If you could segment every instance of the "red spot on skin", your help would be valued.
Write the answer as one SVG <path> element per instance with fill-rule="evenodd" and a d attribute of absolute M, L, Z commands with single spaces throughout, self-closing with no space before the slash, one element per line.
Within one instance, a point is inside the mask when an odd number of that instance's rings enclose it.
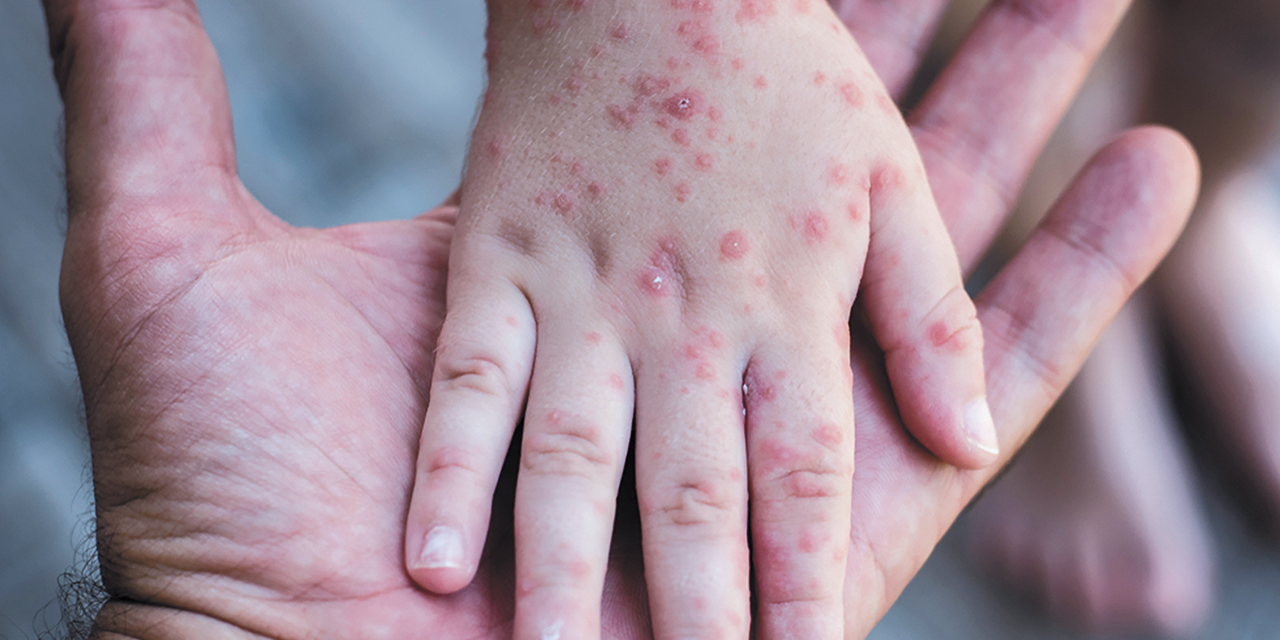
<path fill-rule="evenodd" d="M 499 138 L 494 138 L 489 143 L 487 149 L 489 156 L 493 158 L 499 158 L 506 152 L 506 145 L 504 141 Z"/>
<path fill-rule="evenodd" d="M 680 67 L 680 63 L 676 58 L 672 57 L 668 57 L 666 61 L 666 65 L 669 69 L 674 71 Z"/>
<path fill-rule="evenodd" d="M 827 78 L 824 72 L 819 71 L 815 73 L 813 81 L 815 85 L 820 86 L 824 84 Z"/>
<path fill-rule="evenodd" d="M 731 68 L 735 71 L 741 71 L 745 66 L 745 61 L 741 58 L 734 58 L 731 62 Z"/>
<path fill-rule="evenodd" d="M 791 226 L 799 231 L 805 239 L 807 241 L 812 244 L 816 244 L 824 240 L 828 233 L 829 229 L 827 220 L 819 213 L 815 212 L 811 212 L 800 216 L 795 216 L 790 219 Z"/>
<path fill-rule="evenodd" d="M 556 209 L 561 213 L 566 214 L 570 213 L 577 207 L 577 201 L 572 193 L 562 191 L 556 195 L 554 201 Z"/>
<path fill-rule="evenodd" d="M 845 436 L 844 432 L 838 425 L 831 423 L 822 423 L 812 432 L 811 436 L 815 441 L 828 447 L 833 448 L 841 444 L 845 441 Z"/>
<path fill-rule="evenodd" d="M 686 359 L 698 361 L 704 357 L 704 353 L 702 349 L 696 345 L 692 344 L 686 344 L 684 347 L 683 354 Z"/>
<path fill-rule="evenodd" d="M 508 325 L 514 327 L 518 327 L 518 320 L 513 316 L 505 316 L 505 320 Z"/>
<path fill-rule="evenodd" d="M 871 189 L 873 192 L 899 188 L 903 185 L 905 178 L 903 171 L 898 167 L 893 165 L 885 165 L 876 170 L 872 175 L 871 182 Z"/>
<path fill-rule="evenodd" d="M 763 89 L 767 88 L 768 84 L 766 78 L 762 75 L 756 77 L 754 81 L 754 87 L 758 89 Z"/>
<path fill-rule="evenodd" d="M 851 107 L 858 107 L 862 105 L 863 98 L 861 90 L 854 83 L 851 82 L 842 84 L 839 88 L 839 92 L 843 100 Z"/>
<path fill-rule="evenodd" d="M 777 392 L 773 383 L 763 379 L 760 375 L 756 374 L 754 370 L 749 370 L 746 376 L 744 384 L 744 397 L 745 403 L 749 411 L 751 406 L 761 402 L 771 402 L 776 400 Z"/>
<path fill-rule="evenodd" d="M 554 195 L 545 191 L 537 194 L 534 199 L 535 204 L 541 207 L 549 206 L 554 200 Z"/>
<path fill-rule="evenodd" d="M 588 194 L 593 198 L 598 200 L 603 197 L 605 190 L 604 186 L 598 182 L 591 182 L 587 187 Z"/>
<path fill-rule="evenodd" d="M 625 382 L 622 376 L 615 374 L 609 376 L 607 383 L 610 387 L 617 390 L 621 390 L 625 389 Z"/>
<path fill-rule="evenodd" d="M 590 8 L 593 0 L 566 0 L 565 4 L 571 11 L 575 12 Z"/>
<path fill-rule="evenodd" d="M 830 184 L 837 185 L 842 185 L 847 183 L 849 179 L 849 170 L 847 166 L 841 163 L 836 163 L 829 169 L 827 177 Z"/>
<path fill-rule="evenodd" d="M 775 0 L 740 0 L 739 10 L 736 15 L 736 19 L 740 22 L 757 22 L 776 14 L 776 4 Z"/>
<path fill-rule="evenodd" d="M 674 240 L 668 238 L 660 240 L 658 249 L 653 252 L 647 265 L 641 269 L 639 277 L 639 284 L 642 291 L 654 297 L 665 297 L 671 295 L 679 285 L 677 278 L 679 259 L 676 245 Z"/>
<path fill-rule="evenodd" d="M 551 162 L 556 164 L 563 163 L 563 157 L 558 153 L 551 155 L 550 160 Z"/>
<path fill-rule="evenodd" d="M 703 362 L 698 365 L 696 372 L 696 376 L 700 379 L 705 380 L 711 380 L 715 378 L 715 371 L 711 364 Z"/>
<path fill-rule="evenodd" d="M 709 140 L 715 140 L 718 134 L 718 129 L 715 127 L 708 127 L 706 131 L 706 135 Z"/>
<path fill-rule="evenodd" d="M 721 239 L 720 246 L 720 254 L 722 261 L 726 262 L 739 260 L 746 256 L 750 249 L 750 243 L 745 233 L 738 230 L 727 232 Z"/>
<path fill-rule="evenodd" d="M 876 95 L 876 104 L 883 112 L 892 114 L 898 112 L 898 108 L 890 96 L 882 92 Z"/>
<path fill-rule="evenodd" d="M 659 128 L 664 130 L 669 129 L 672 125 L 672 119 L 667 117 L 663 117 L 654 121 L 655 126 Z"/>
<path fill-rule="evenodd" d="M 687 203 L 691 196 L 691 187 L 686 183 L 681 183 L 674 188 L 676 200 L 682 203 Z"/>
<path fill-rule="evenodd" d="M 714 106 L 709 106 L 707 111 L 709 119 L 714 122 L 720 122 L 723 116 L 722 111 L 718 107 Z"/>
<path fill-rule="evenodd" d="M 634 106 L 630 107 L 624 107 L 618 104 L 610 104 L 605 108 L 610 119 L 615 123 L 627 129 L 633 128 L 637 117 L 638 111 Z"/>
<path fill-rule="evenodd" d="M 633 89 L 637 96 L 642 97 L 651 97 L 667 91 L 670 87 L 672 83 L 671 79 L 662 77 L 643 74 L 633 84 Z"/>
<path fill-rule="evenodd" d="M 663 103 L 663 107 L 668 114 L 680 120 L 688 120 L 701 112 L 704 100 L 699 92 L 691 91 L 685 91 L 672 96 Z"/>
<path fill-rule="evenodd" d="M 559 94 L 553 93 L 548 96 L 548 101 L 553 105 L 559 105 L 563 102 L 563 98 Z"/>
<path fill-rule="evenodd" d="M 630 37 L 629 28 L 624 24 L 616 24 L 610 31 L 610 37 L 615 40 L 622 41 L 627 41 Z"/>
<path fill-rule="evenodd" d="M 672 8 L 680 10 L 690 10 L 699 13 L 709 13 L 714 9 L 714 4 L 712 0 L 672 0 L 671 3 Z"/>
<path fill-rule="evenodd" d="M 579 161 L 576 161 L 571 164 L 570 171 L 571 175 L 579 175 L 583 172 L 585 167 L 583 163 Z"/>
<path fill-rule="evenodd" d="M 753 284 L 758 288 L 763 288 L 767 285 L 767 280 L 765 276 L 761 274 L 756 274 L 752 279 Z"/>
<path fill-rule="evenodd" d="M 597 44 L 592 46 L 591 50 L 590 50 L 593 58 L 597 58 L 604 54 L 604 50 L 603 46 Z"/>
<path fill-rule="evenodd" d="M 572 75 L 564 81 L 564 87 L 570 95 L 578 95 L 581 91 L 583 87 L 583 83 L 582 79 L 575 75 Z"/>
<path fill-rule="evenodd" d="M 817 534 L 810 530 L 805 530 L 801 532 L 798 542 L 798 547 L 802 553 L 812 554 L 821 548 L 823 535 Z"/>
<path fill-rule="evenodd" d="M 690 135 L 686 129 L 676 129 L 671 136 L 673 141 L 682 146 L 689 146 L 691 142 Z"/>
<path fill-rule="evenodd" d="M 699 169 L 704 170 L 711 170 L 714 166 L 714 159 L 710 154 L 704 153 L 700 153 L 695 158 L 695 166 Z"/>
<path fill-rule="evenodd" d="M 661 176 L 666 176 L 670 174 L 673 162 L 671 158 L 664 157 L 658 159 L 655 163 L 655 171 Z"/>
<path fill-rule="evenodd" d="M 701 20 L 685 20 L 678 25 L 676 31 L 678 35 L 684 36 L 688 36 L 704 32 L 708 29 L 707 23 Z"/>
<path fill-rule="evenodd" d="M 699 53 L 708 56 L 712 56 L 719 52 L 720 46 L 719 40 L 713 36 L 708 35 L 698 38 L 693 44 L 693 49 Z"/>
<path fill-rule="evenodd" d="M 807 14 L 811 9 L 811 5 L 809 0 L 795 0 L 795 7 L 796 11 L 802 14 Z"/>
<path fill-rule="evenodd" d="M 862 205 L 856 202 L 851 202 L 845 207 L 851 221 L 860 222 L 867 219 L 866 212 Z"/>
<path fill-rule="evenodd" d="M 593 344 L 598 344 L 602 341 L 603 337 L 601 333 L 593 331 L 586 334 L 586 340 Z"/>

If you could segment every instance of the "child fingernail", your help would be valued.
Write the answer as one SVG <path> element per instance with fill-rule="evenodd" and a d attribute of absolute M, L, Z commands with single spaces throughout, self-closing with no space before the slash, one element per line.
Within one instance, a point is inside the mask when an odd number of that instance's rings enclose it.
<path fill-rule="evenodd" d="M 424 538 L 424 544 L 417 563 L 417 568 L 457 568 L 462 566 L 463 556 L 462 538 L 459 532 L 454 528 L 443 526 L 437 526 L 429 531 Z"/>
<path fill-rule="evenodd" d="M 976 448 L 993 455 L 999 455 L 999 444 L 991 412 L 986 398 L 982 397 L 969 403 L 965 408 L 963 416 L 964 426 L 969 443 Z"/>

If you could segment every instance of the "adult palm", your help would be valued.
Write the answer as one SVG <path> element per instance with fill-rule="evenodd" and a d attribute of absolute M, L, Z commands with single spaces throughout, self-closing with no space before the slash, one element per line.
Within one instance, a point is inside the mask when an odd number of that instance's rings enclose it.
<path fill-rule="evenodd" d="M 82 380 L 92 447 L 104 578 L 115 597 L 98 620 L 100 634 L 139 637 L 361 637 L 508 638 L 513 582 L 509 546 L 500 517 L 480 577 L 462 594 L 437 598 L 414 587 L 401 565 L 404 517 L 443 299 L 452 210 L 444 207 L 417 219 L 316 231 L 289 227 L 256 204 L 236 175 L 230 116 L 218 63 L 191 2 L 180 0 L 45 0 L 57 72 L 67 109 L 67 170 L 70 216 L 63 279 L 64 314 Z M 1012 452 L 1065 384 L 1102 326 L 1173 241 L 1194 193 L 1194 162 L 1180 141 L 1163 131 L 1131 133 L 1100 155 L 1032 243 L 1033 255 L 1015 260 L 978 299 L 987 335 L 989 390 L 1006 452 Z M 1023 173 L 1125 4 L 1123 0 L 999 2 L 912 120 L 940 202 L 962 255 L 970 262 L 986 245 Z M 873 341 L 855 334 L 859 441 L 846 616 L 850 638 L 865 633 L 914 574 L 946 527 L 990 473 L 962 473 L 937 463 L 905 435 L 893 408 Z M 635 537 L 620 537 L 606 595 L 605 636 L 633 639 L 649 635 Z M 891 50 L 920 31 L 870 28 L 893 23 L 893 15 L 844 8 L 869 51 Z M 927 23 L 940 6 L 936 0 L 911 0 L 902 15 Z M 1018 61 L 995 72 L 975 65 L 998 54 Z"/>

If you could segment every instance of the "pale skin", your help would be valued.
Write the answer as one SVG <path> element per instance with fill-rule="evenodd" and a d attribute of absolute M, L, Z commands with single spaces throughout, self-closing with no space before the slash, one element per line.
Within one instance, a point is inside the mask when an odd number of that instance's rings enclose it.
<path fill-rule="evenodd" d="M 849 534 L 854 445 L 848 317 L 860 293 L 905 422 L 916 438 L 946 462 L 977 469 L 996 461 L 999 446 L 984 393 L 981 328 L 904 120 L 876 74 L 827 4 L 693 0 L 653 3 L 566 0 L 490 2 L 489 87 L 474 135 L 450 260 L 447 313 L 439 341 L 405 543 L 407 566 L 417 582 L 436 593 L 454 593 L 471 583 L 489 530 L 488 507 L 522 410 L 523 430 L 515 505 L 516 638 L 596 638 L 618 487 L 635 420 L 635 466 L 648 581 L 657 637 L 746 637 L 750 624 L 750 568 L 754 567 L 760 638 L 839 638 L 843 632 L 842 579 Z"/>
<path fill-rule="evenodd" d="M 514 614 L 511 546 L 495 538 L 473 584 L 449 597 L 421 591 L 404 570 L 403 528 L 414 472 L 413 450 L 426 404 L 454 211 L 448 206 L 412 220 L 317 231 L 290 228 L 257 205 L 236 179 L 229 110 L 215 56 L 188 3 L 141 6 L 126 1 L 46 2 L 66 107 L 70 217 L 63 285 L 65 316 L 83 383 L 93 453 L 104 578 L 116 597 L 98 620 L 98 637 L 371 637 L 510 638 Z M 1006 459 L 1065 385 L 1103 325 L 1173 242 L 1194 196 L 1195 160 L 1179 137 L 1148 128 L 1125 135 L 1100 154 L 1028 247 L 976 300 L 985 335 L 988 393 Z M 1037 3 L 997 6 L 910 122 L 963 263 L 971 264 L 1007 209 L 993 194 L 1012 192 L 1126 3 L 1096 0 L 1036 13 Z M 899 423 L 874 340 L 858 333 L 852 344 L 859 441 L 842 615 L 845 638 L 864 635 L 898 595 L 951 521 L 995 470 L 961 471 L 919 447 Z M 618 535 L 605 585 L 604 637 L 652 637 L 635 535 Z M 897 32 L 854 21 L 854 26 L 890 39 Z M 904 6 L 905 15 L 931 21 L 934 12 Z M 1012 61 L 993 74 L 989 59 Z M 990 159 L 975 171 L 972 157 Z"/>

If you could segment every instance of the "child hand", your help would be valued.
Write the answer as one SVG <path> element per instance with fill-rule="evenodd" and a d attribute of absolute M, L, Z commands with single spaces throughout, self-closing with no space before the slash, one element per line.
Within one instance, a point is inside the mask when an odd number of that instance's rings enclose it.
<path fill-rule="evenodd" d="M 440 340 L 406 535 L 406 563 L 416 582 L 434 592 L 455 592 L 471 582 L 483 549 L 494 486 L 523 409 L 524 425 L 516 500 L 516 638 L 598 638 L 601 596 L 618 487 L 635 417 L 636 467 L 654 631 L 658 638 L 748 637 L 750 568 L 754 560 L 761 638 L 842 638 L 842 585 L 850 527 L 853 427 L 848 318 L 861 281 L 869 323 L 882 347 L 902 418 L 916 437 L 944 460 L 967 468 L 991 464 L 999 454 L 985 398 L 980 327 L 910 136 L 896 108 L 851 38 L 823 2 L 672 0 L 641 6 L 610 0 L 491 1 L 490 86 L 474 137 L 451 258 L 447 316 Z M 752 551 L 746 541 L 749 497 Z"/>

